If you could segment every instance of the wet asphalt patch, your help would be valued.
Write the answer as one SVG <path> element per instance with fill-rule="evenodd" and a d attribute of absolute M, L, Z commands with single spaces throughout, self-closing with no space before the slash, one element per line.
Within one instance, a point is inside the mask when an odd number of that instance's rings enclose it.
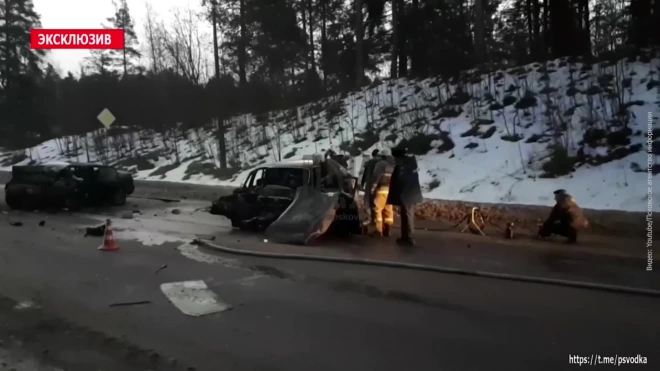
<path fill-rule="evenodd" d="M 133 371 L 152 369 L 167 371 L 184 370 L 188 369 L 177 364 L 176 360 L 164 358 L 152 350 L 142 349 L 131 344 L 123 339 L 110 336 L 47 314 L 36 306 L 26 309 L 17 309 L 17 302 L 4 296 L 0 296 L 0 344 L 12 347 L 17 347 L 34 355 L 40 362 L 69 371 L 88 371 L 92 369 L 97 369 L 99 365 L 103 364 L 106 370 Z"/>
<path fill-rule="evenodd" d="M 282 270 L 271 266 L 263 265 L 253 265 L 246 268 L 272 278 L 325 287 L 335 292 L 344 293 L 356 294 L 376 299 L 380 299 L 400 302 L 453 311 L 472 311 L 468 308 L 441 301 L 427 299 L 419 295 L 408 292 L 396 290 L 386 290 L 370 284 L 361 283 L 354 280 L 342 279 L 327 279 L 319 277 L 288 272 Z"/>

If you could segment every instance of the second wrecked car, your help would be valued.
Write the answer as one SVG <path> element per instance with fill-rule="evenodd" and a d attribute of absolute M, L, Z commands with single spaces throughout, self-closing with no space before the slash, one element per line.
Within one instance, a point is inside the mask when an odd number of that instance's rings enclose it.
<path fill-rule="evenodd" d="M 88 163 L 48 163 L 50 164 L 17 166 L 12 166 L 12 177 L 5 187 L 5 196 L 7 205 L 11 208 L 16 209 L 64 208 L 75 210 L 88 203 L 109 203 L 113 205 L 121 205 L 125 204 L 127 196 L 133 193 L 135 188 L 133 179 L 130 173 L 122 171 L 110 166 Z"/>
<path fill-rule="evenodd" d="M 361 234 L 361 224 L 355 198 L 357 191 L 357 178 L 351 175 L 348 170 L 332 159 L 324 159 L 320 156 L 314 156 L 303 160 L 282 162 L 263 166 L 251 171 L 242 186 L 235 190 L 233 194 L 221 197 L 212 205 L 211 213 L 224 216 L 230 219 L 233 227 L 258 231 L 265 231 L 266 236 L 274 241 L 286 243 L 307 244 L 316 237 L 326 233 L 353 234 Z"/>

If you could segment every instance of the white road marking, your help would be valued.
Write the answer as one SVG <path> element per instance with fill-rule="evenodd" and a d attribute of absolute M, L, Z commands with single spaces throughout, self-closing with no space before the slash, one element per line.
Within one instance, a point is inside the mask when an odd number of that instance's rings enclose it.
<path fill-rule="evenodd" d="M 230 305 L 219 301 L 215 293 L 209 290 L 205 282 L 201 280 L 197 281 L 185 281 L 181 282 L 165 283 L 161 285 L 161 290 L 172 303 L 181 311 L 185 314 L 191 316 L 201 316 L 224 311 L 231 309 Z"/>

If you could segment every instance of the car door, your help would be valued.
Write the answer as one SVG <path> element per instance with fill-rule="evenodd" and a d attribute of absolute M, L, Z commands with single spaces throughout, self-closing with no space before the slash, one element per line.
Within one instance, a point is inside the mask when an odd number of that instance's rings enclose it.
<path fill-rule="evenodd" d="M 249 178 L 246 183 L 244 188 L 244 195 L 247 201 L 251 203 L 256 202 L 260 189 L 263 185 L 265 174 L 266 169 L 261 168 L 255 170 L 251 173 Z"/>
<path fill-rule="evenodd" d="M 100 166 L 93 168 L 96 174 L 95 179 L 95 186 L 100 193 L 108 197 L 112 197 L 115 193 L 117 191 L 119 182 L 117 170 L 115 168 L 108 166 Z"/>
<path fill-rule="evenodd" d="M 92 182 L 92 171 L 91 167 L 79 166 L 71 166 L 70 168 L 74 176 L 79 179 L 79 189 L 84 196 L 88 198 Z"/>
<path fill-rule="evenodd" d="M 258 212 L 258 206 L 257 202 L 258 194 L 258 189 L 261 184 L 264 173 L 264 168 L 256 169 L 251 172 L 246 179 L 242 187 L 236 190 L 236 197 L 235 212 L 239 219 L 240 220 L 245 220 L 253 218 Z"/>

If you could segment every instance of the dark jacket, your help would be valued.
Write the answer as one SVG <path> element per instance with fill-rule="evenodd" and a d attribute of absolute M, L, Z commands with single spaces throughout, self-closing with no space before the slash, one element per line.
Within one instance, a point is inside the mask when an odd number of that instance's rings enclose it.
<path fill-rule="evenodd" d="M 348 156 L 336 154 L 332 154 L 328 156 L 328 157 L 336 162 L 345 168 L 348 168 Z"/>
<path fill-rule="evenodd" d="M 552 210 L 550 215 L 544 224 L 549 225 L 556 223 L 560 223 L 565 225 L 569 225 L 576 229 L 582 229 L 587 228 L 589 223 L 580 207 L 578 206 L 573 197 L 568 194 L 564 194 L 557 202 Z"/>
<path fill-rule="evenodd" d="M 366 177 L 364 188 L 365 192 L 373 193 L 376 189 L 385 187 L 389 190 L 392 175 L 395 165 L 395 159 L 384 156 L 378 156 L 371 169 L 371 174 Z"/>
<path fill-rule="evenodd" d="M 370 159 L 365 163 L 364 168 L 364 169 L 360 183 L 360 184 L 363 190 L 366 186 L 373 173 L 376 164 L 380 159 L 377 157 L 375 157 Z"/>
<path fill-rule="evenodd" d="M 412 156 L 404 156 L 396 158 L 396 166 L 392 175 L 390 189 L 388 197 L 388 204 L 399 206 L 411 206 L 422 202 L 423 198 L 419 181 L 418 166 L 416 159 Z"/>

